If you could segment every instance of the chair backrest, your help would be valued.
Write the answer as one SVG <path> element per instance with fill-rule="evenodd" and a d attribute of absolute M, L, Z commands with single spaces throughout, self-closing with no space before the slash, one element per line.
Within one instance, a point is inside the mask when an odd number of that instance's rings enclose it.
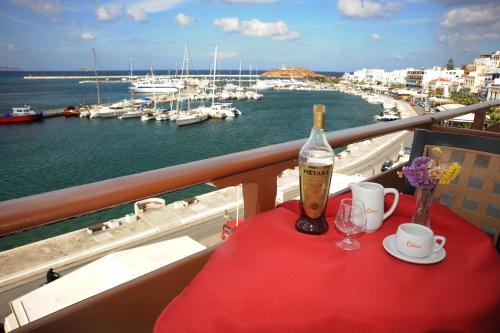
<path fill-rule="evenodd" d="M 455 162 L 459 163 L 462 167 L 460 174 L 454 181 L 446 185 L 438 185 L 435 192 L 435 200 L 448 207 L 453 211 L 479 227 L 492 237 L 495 244 L 500 245 L 498 241 L 500 229 L 500 139 L 496 138 L 481 136 L 439 132 L 416 129 L 414 136 L 412 150 L 409 163 L 419 156 L 432 156 L 432 147 L 440 147 L 442 151 L 439 161 L 445 165 Z M 404 192 L 413 194 L 414 189 L 405 179 Z"/>

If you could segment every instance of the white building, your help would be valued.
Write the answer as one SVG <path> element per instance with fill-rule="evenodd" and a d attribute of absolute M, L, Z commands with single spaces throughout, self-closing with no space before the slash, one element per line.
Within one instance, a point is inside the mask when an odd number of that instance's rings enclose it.
<path fill-rule="evenodd" d="M 487 98 L 488 101 L 496 100 L 500 100 L 500 78 L 498 78 L 488 85 Z"/>
<path fill-rule="evenodd" d="M 429 85 L 433 82 L 448 82 L 446 85 L 450 88 L 458 89 L 464 85 L 464 70 L 456 68 L 449 70 L 445 68 L 435 66 L 431 69 L 426 69 L 422 81 L 422 86 L 424 91 L 428 91 Z"/>

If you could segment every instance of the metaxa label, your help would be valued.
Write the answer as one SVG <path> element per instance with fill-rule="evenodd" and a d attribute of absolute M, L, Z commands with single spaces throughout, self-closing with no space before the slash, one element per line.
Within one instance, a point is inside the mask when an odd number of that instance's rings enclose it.
<path fill-rule="evenodd" d="M 323 214 L 327 199 L 333 167 L 332 165 L 320 166 L 310 166 L 306 164 L 300 165 L 300 172 L 301 194 L 304 212 L 310 218 L 315 219 L 319 217 Z"/>

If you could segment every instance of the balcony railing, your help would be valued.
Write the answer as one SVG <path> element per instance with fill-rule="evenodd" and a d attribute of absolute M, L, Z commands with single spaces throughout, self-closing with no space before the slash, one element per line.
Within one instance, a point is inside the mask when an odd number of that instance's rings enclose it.
<path fill-rule="evenodd" d="M 245 217 L 274 208 L 278 175 L 285 169 L 296 166 L 298 152 L 305 140 L 289 142 L 132 175 L 7 201 L 0 203 L 0 235 L 5 235 L 149 197 L 203 183 L 211 183 L 221 187 L 243 183 Z M 214 249 L 212 248 L 136 279 L 21 327 L 15 332 L 56 332 L 60 331 L 85 332 L 95 331 L 150 332 L 155 319 L 163 307 L 181 291 L 204 265 Z M 500 100 L 468 106 L 449 111 L 408 118 L 388 123 L 376 124 L 327 133 L 327 138 L 331 146 L 338 147 L 393 132 L 417 128 L 438 129 L 444 131 L 461 131 L 440 126 L 442 121 L 470 113 L 475 113 L 473 132 L 484 136 L 483 130 L 486 111 L 495 106 L 500 106 Z M 378 176 L 377 180 L 387 185 L 396 180 L 394 170 Z M 500 138 L 499 133 L 489 133 L 488 135 Z"/>
<path fill-rule="evenodd" d="M 0 202 L 0 236 L 55 222 L 157 195 L 204 183 L 211 183 L 221 187 L 242 183 L 245 206 L 245 217 L 273 208 L 276 194 L 276 178 L 283 170 L 295 166 L 298 151 L 305 141 L 299 140 L 256 149 L 136 174 L 26 197 Z M 410 130 L 414 128 L 429 128 L 437 125 L 442 121 L 469 113 L 475 113 L 473 128 L 477 130 L 483 130 L 486 111 L 491 107 L 500 105 L 500 100 L 463 107 L 445 112 L 424 115 L 381 124 L 375 124 L 327 133 L 327 139 L 332 147 L 338 147 L 370 138 L 402 130 Z"/>

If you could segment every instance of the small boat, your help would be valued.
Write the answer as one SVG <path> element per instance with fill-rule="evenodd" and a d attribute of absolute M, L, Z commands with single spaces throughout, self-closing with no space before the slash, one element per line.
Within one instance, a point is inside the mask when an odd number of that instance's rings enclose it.
<path fill-rule="evenodd" d="M 375 119 L 379 121 L 390 121 L 399 120 L 400 118 L 400 117 L 392 112 L 383 111 L 380 115 L 378 115 L 374 116 Z"/>
<path fill-rule="evenodd" d="M 165 121 L 170 119 L 169 114 L 165 112 L 159 112 L 158 114 L 157 112 L 156 118 L 155 116 L 156 121 Z"/>
<path fill-rule="evenodd" d="M 142 110 L 141 109 L 137 109 L 135 110 L 129 111 L 125 113 L 118 117 L 118 119 L 123 119 L 138 118 L 142 116 L 143 114 Z"/>
<path fill-rule="evenodd" d="M 67 117 L 78 117 L 80 114 L 79 110 L 74 106 L 73 105 L 69 105 L 64 108 L 64 116 Z"/>
<path fill-rule="evenodd" d="M 192 124 L 201 122 L 207 120 L 208 116 L 206 113 L 199 111 L 193 110 L 191 110 L 187 112 L 182 112 L 176 119 L 175 121 L 176 125 L 180 126 Z"/>
<path fill-rule="evenodd" d="M 147 121 L 155 119 L 156 116 L 152 113 L 147 112 L 149 113 L 144 113 L 141 117 L 141 121 Z"/>
<path fill-rule="evenodd" d="M 42 112 L 37 112 L 30 110 L 30 106 L 25 105 L 22 107 L 13 107 L 12 112 L 4 115 L 0 116 L 0 123 L 12 123 L 31 122 L 40 120 L 44 117 Z"/>

